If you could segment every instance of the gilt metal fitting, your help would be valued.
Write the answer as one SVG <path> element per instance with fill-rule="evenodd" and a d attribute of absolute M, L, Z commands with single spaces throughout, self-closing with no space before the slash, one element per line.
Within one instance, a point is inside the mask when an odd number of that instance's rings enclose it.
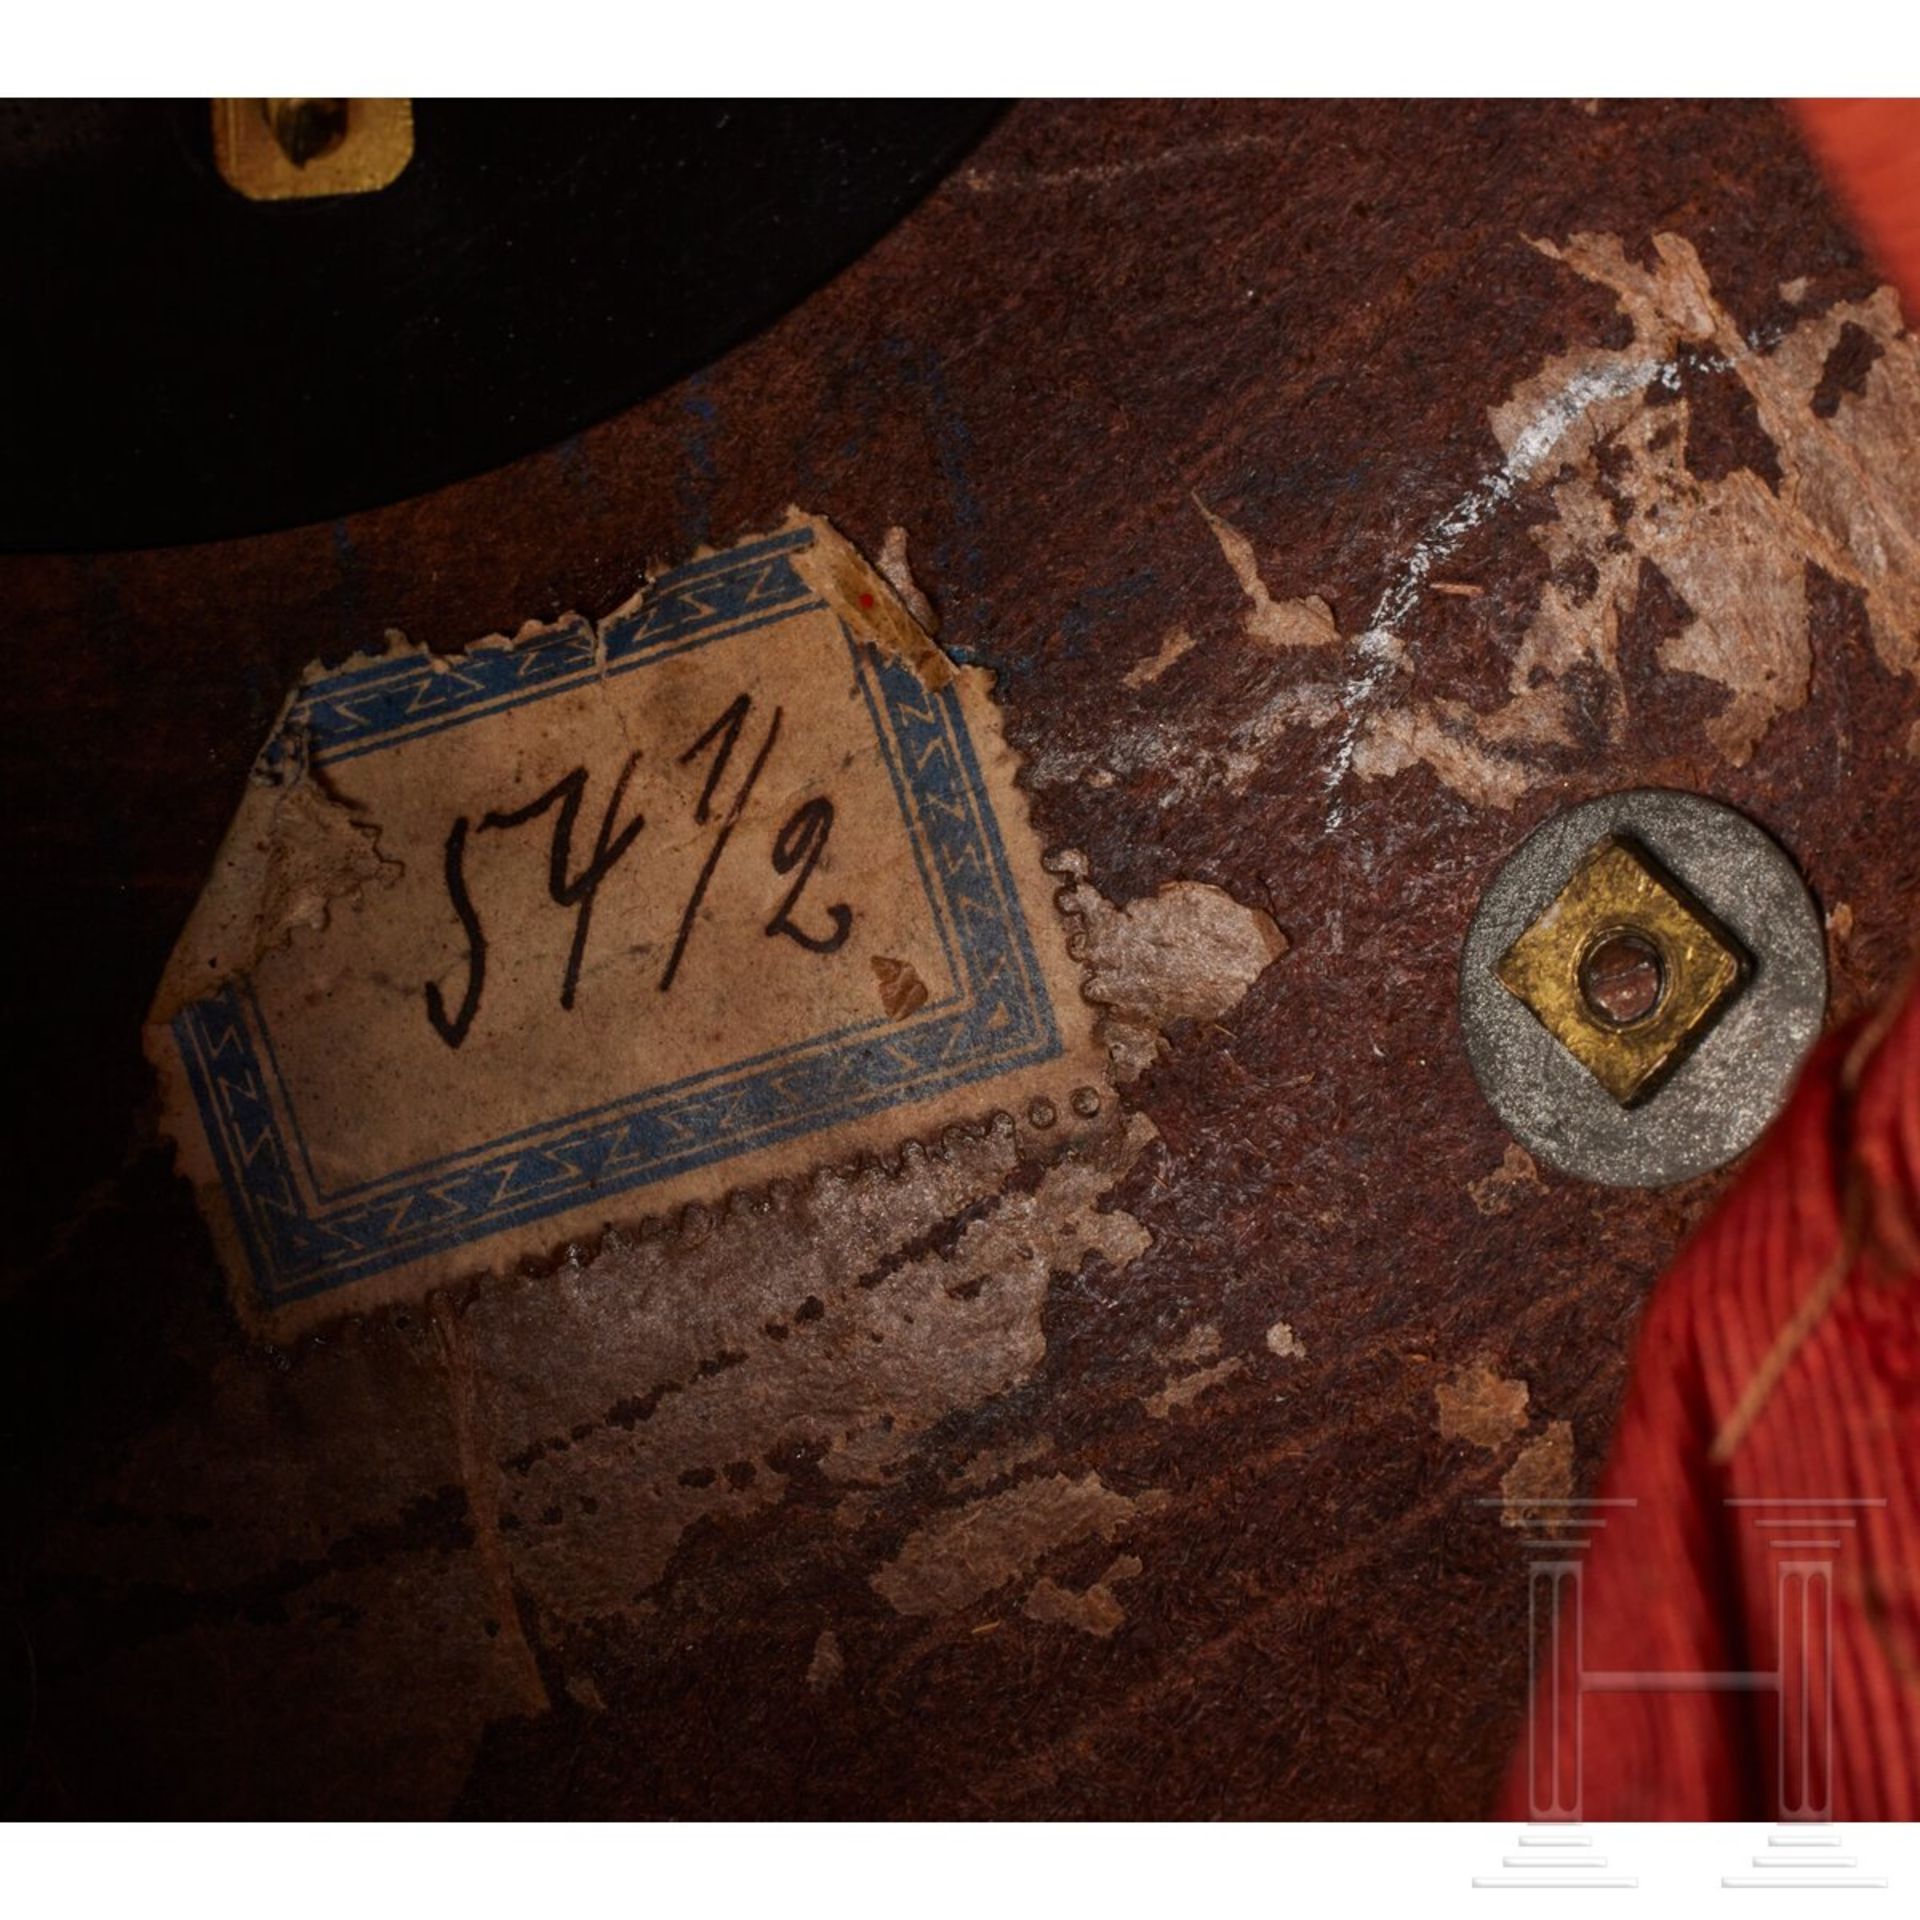
<path fill-rule="evenodd" d="M 1498 961 L 1494 974 L 1624 1108 L 1651 1096 L 1723 1011 L 1749 969 L 1748 956 L 1710 914 L 1696 905 L 1644 848 L 1623 836 L 1608 836 L 1584 854 L 1563 888 Z"/>
<path fill-rule="evenodd" d="M 365 194 L 386 188 L 405 170 L 415 150 L 411 103 L 403 99 L 298 98 L 221 99 L 211 102 L 215 163 L 230 186 L 252 200 L 279 200 Z"/>
<path fill-rule="evenodd" d="M 1790 859 L 1766 834 L 1728 807 L 1689 794 L 1644 790 L 1609 795 L 1545 822 L 1513 855 L 1481 900 L 1462 959 L 1461 1014 L 1469 1056 L 1483 1091 L 1515 1138 L 1566 1173 L 1606 1184 L 1662 1187 L 1707 1171 L 1743 1152 L 1779 1109 L 1794 1074 L 1819 1031 L 1826 993 L 1825 949 L 1819 916 Z"/>

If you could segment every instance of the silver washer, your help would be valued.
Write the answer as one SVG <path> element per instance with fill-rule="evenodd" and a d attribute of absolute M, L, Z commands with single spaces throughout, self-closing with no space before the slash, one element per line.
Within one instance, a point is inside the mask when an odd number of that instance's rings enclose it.
<path fill-rule="evenodd" d="M 1481 1089 L 1510 1132 L 1534 1154 L 1574 1177 L 1607 1185 L 1662 1188 L 1708 1172 L 1743 1153 L 1781 1109 L 1798 1068 L 1819 1035 L 1828 991 L 1822 919 L 1792 861 L 1768 835 L 1733 809 L 1693 794 L 1649 789 L 1618 792 L 1568 810 L 1542 824 L 1508 860 L 1479 903 L 1462 956 L 1459 1004 L 1467 1051 Z M 1751 976 L 1723 1015 L 1661 1088 L 1638 1108 L 1623 1109 L 1495 976 L 1495 963 L 1565 884 L 1582 855 L 1607 834 L 1618 832 L 1636 839 L 1739 939 L 1754 962 Z"/>

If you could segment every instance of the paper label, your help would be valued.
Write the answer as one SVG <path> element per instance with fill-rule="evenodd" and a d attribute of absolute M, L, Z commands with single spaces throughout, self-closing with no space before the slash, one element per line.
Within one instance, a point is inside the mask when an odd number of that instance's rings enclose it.
<path fill-rule="evenodd" d="M 444 660 L 415 650 L 307 675 L 256 766 L 243 807 L 156 1002 L 149 1038 L 168 1090 L 168 1120 L 251 1316 L 370 1304 L 666 1209 L 878 1150 L 999 1109 L 1067 1126 L 1105 1070 L 983 673 L 954 669 L 877 575 L 824 523 L 795 517 L 782 532 L 679 568 L 599 627 L 577 618 Z"/>

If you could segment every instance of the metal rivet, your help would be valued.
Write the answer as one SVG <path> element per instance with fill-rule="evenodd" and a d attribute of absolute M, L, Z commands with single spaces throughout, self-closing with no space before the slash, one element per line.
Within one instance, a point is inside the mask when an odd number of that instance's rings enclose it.
<path fill-rule="evenodd" d="M 1584 853 L 1561 889 L 1499 959 L 1494 974 L 1623 1107 L 1648 1099 L 1726 1010 L 1748 971 L 1748 957 L 1731 936 L 1644 847 L 1624 835 L 1608 835 Z"/>
<path fill-rule="evenodd" d="M 1762 830 L 1728 807 L 1695 795 L 1640 789 L 1611 795 L 1549 819 L 1518 849 L 1489 886 L 1472 923 L 1462 961 L 1459 1005 L 1468 1053 L 1483 1092 L 1518 1141 L 1565 1173 L 1605 1184 L 1660 1187 L 1704 1173 L 1743 1152 L 1778 1110 L 1799 1064 L 1819 1033 L 1826 995 L 1825 947 L 1818 913 L 1791 860 Z"/>
<path fill-rule="evenodd" d="M 1083 1086 L 1072 1092 L 1070 1105 L 1075 1114 L 1082 1118 L 1092 1119 L 1100 1112 L 1101 1101 L 1098 1093 L 1093 1087 Z"/>
<path fill-rule="evenodd" d="M 1658 942 L 1635 929 L 1612 929 L 1591 942 L 1579 964 L 1578 983 L 1583 1002 L 1593 1018 L 1615 1028 L 1636 1028 L 1657 1015 L 1667 992 L 1667 966 Z"/>
<path fill-rule="evenodd" d="M 414 126 L 409 100 L 301 98 L 224 99 L 211 102 L 215 162 L 229 185 L 249 199 L 266 201 L 365 194 L 383 190 L 404 172 L 414 153 Z"/>
<path fill-rule="evenodd" d="M 1044 1129 L 1053 1126 L 1057 1118 L 1057 1112 L 1051 1101 L 1044 1098 L 1037 1098 L 1031 1102 L 1028 1111 L 1028 1120 L 1037 1129 Z"/>

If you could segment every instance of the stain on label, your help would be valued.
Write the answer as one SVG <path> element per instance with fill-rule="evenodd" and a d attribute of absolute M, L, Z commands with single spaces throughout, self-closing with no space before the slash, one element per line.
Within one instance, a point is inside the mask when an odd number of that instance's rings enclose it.
<path fill-rule="evenodd" d="M 606 1226 L 897 1147 L 954 1123 L 1046 1102 L 1059 1114 L 1103 1065 L 983 671 L 954 669 L 887 584 L 827 524 L 796 514 L 777 533 L 678 568 L 598 625 L 576 616 L 443 659 L 413 648 L 309 672 L 283 712 L 150 1015 L 149 1045 L 166 1089 L 167 1121 L 250 1317 L 297 1322 L 561 1248 Z"/>

